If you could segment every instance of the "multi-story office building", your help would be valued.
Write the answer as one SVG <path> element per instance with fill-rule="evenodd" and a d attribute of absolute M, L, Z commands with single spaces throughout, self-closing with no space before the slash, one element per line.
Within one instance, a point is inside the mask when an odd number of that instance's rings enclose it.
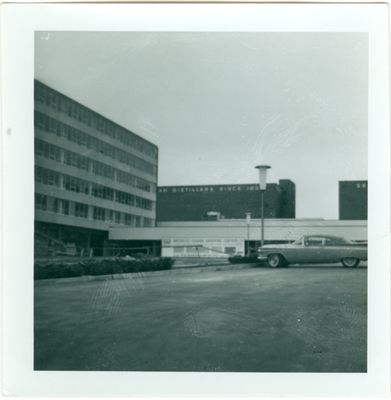
<path fill-rule="evenodd" d="M 210 216 L 231 219 L 244 219 L 247 212 L 251 213 L 252 218 L 260 218 L 261 208 L 261 193 L 258 184 L 214 185 L 192 186 L 166 186 L 158 187 L 157 200 L 157 221 L 198 221 L 207 220 Z M 267 184 L 264 199 L 264 218 L 295 218 L 295 185 L 292 181 L 285 179 L 275 183 Z"/>
<path fill-rule="evenodd" d="M 99 250 L 107 237 L 109 227 L 121 226 L 138 227 L 149 227 L 155 225 L 158 148 L 153 144 L 64 95 L 38 81 L 35 81 L 35 213 L 36 253 L 51 246 L 87 248 L 96 248 L 95 254 L 99 254 Z"/>
<path fill-rule="evenodd" d="M 367 191 L 368 183 L 364 179 L 359 181 L 339 181 L 339 220 L 367 220 Z"/>

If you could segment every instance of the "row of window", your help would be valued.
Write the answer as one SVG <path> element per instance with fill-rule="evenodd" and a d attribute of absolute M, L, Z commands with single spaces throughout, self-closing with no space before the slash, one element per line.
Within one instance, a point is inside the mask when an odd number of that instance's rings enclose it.
<path fill-rule="evenodd" d="M 61 163 L 61 155 L 63 152 L 63 162 L 66 164 L 88 172 L 91 170 L 93 174 L 118 181 L 129 186 L 134 187 L 147 192 L 154 191 L 155 185 L 143 179 L 126 172 L 122 171 L 100 162 L 93 160 L 89 158 L 48 143 L 39 139 L 35 139 L 35 154 Z"/>
<path fill-rule="evenodd" d="M 34 123 L 36 127 L 64 138 L 69 141 L 88 148 L 118 161 L 154 176 L 158 175 L 156 165 L 142 159 L 112 145 L 100 140 L 95 137 L 70 126 L 37 111 L 36 110 Z"/>
<path fill-rule="evenodd" d="M 135 188 L 145 191 L 150 192 L 150 191 L 155 192 L 156 190 L 156 185 L 145 180 L 141 178 L 135 176 L 127 172 L 116 169 L 116 180 L 120 183 L 122 183 Z"/>
<path fill-rule="evenodd" d="M 76 153 L 65 150 L 63 150 L 64 154 L 64 163 L 68 165 L 88 172 L 90 167 L 89 159 Z"/>
<path fill-rule="evenodd" d="M 36 193 L 35 196 L 35 209 L 40 210 L 46 211 L 50 211 L 64 215 L 69 215 L 70 205 L 70 201 L 68 200 L 51 197 L 42 194 Z M 79 202 L 75 204 L 80 204 Z M 76 211 L 76 206 L 75 209 Z"/>
<path fill-rule="evenodd" d="M 74 177 L 56 172 L 52 170 L 38 166 L 35 166 L 35 178 L 36 182 L 42 183 L 47 185 L 61 187 L 66 190 L 93 196 L 99 198 L 133 206 L 143 209 L 150 210 L 152 209 L 152 201 L 129 193 L 113 189 L 105 186 L 87 182 L 87 181 Z"/>
<path fill-rule="evenodd" d="M 60 185 L 60 176 L 61 176 L 58 172 L 54 171 L 44 168 L 36 166 L 35 167 L 35 181 L 46 185 L 54 186 L 59 187 Z"/>
<path fill-rule="evenodd" d="M 35 84 L 35 100 L 65 114 L 89 126 L 98 130 L 106 135 L 134 148 L 141 152 L 157 159 L 157 150 L 155 146 L 146 142 L 131 132 L 123 128 L 76 102 L 59 93 L 36 81 Z"/>
<path fill-rule="evenodd" d="M 36 139 L 35 140 L 35 154 L 58 162 L 61 161 L 61 149 L 58 147 L 43 141 Z"/>
<path fill-rule="evenodd" d="M 36 193 L 35 196 L 35 210 L 48 211 L 64 215 L 73 215 L 80 218 L 89 219 L 89 206 L 92 210 L 92 219 L 95 220 L 140 227 L 142 226 L 149 227 L 153 225 L 153 220 L 149 218 L 137 216 L 132 214 L 124 213 L 112 210 L 80 203 Z"/>

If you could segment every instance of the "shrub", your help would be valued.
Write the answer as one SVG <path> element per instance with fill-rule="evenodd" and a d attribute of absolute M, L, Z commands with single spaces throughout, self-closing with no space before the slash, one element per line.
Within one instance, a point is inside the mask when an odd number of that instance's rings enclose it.
<path fill-rule="evenodd" d="M 228 260 L 231 263 L 258 263 L 260 262 L 257 258 L 256 256 L 243 256 L 237 255 L 235 256 L 229 257 Z"/>
<path fill-rule="evenodd" d="M 70 277 L 81 276 L 84 274 L 84 270 L 82 266 L 78 263 L 72 263 L 70 264 L 66 264 L 63 266 L 64 276 L 66 277 Z"/>
<path fill-rule="evenodd" d="M 166 270 L 171 269 L 174 264 L 175 260 L 173 258 L 167 257 L 162 257 L 160 260 L 162 269 Z"/>
<path fill-rule="evenodd" d="M 174 261 L 172 258 L 164 257 L 159 258 L 130 259 L 118 258 L 92 259 L 82 260 L 78 262 L 58 263 L 44 263 L 36 262 L 34 265 L 34 279 L 45 279 L 69 277 L 88 275 L 108 275 L 122 273 L 136 273 L 150 271 L 167 270 L 173 267 Z"/>
<path fill-rule="evenodd" d="M 36 264 L 35 266 L 34 275 L 34 279 L 48 279 L 54 277 L 64 277 L 66 276 L 65 272 L 65 268 L 60 264 L 51 264 L 45 263 L 47 264 Z"/>

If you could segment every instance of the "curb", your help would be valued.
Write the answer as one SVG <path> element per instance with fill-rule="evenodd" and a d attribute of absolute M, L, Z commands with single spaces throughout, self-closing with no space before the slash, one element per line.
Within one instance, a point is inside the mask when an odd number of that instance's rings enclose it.
<path fill-rule="evenodd" d="M 140 279 L 149 277 L 180 273 L 189 273 L 214 272 L 255 268 L 258 264 L 249 264 L 224 264 L 216 265 L 216 264 L 207 266 L 203 265 L 194 265 L 175 267 L 169 270 L 155 271 L 132 273 L 124 273 L 105 275 L 91 275 L 76 277 L 64 278 L 48 279 L 34 280 L 34 286 L 46 286 L 60 284 L 67 284 L 88 282 L 127 279 Z"/>

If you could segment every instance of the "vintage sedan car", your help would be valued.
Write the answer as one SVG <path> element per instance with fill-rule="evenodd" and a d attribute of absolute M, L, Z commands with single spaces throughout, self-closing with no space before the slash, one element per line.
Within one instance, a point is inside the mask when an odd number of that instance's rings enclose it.
<path fill-rule="evenodd" d="M 362 245 L 340 237 L 325 235 L 306 235 L 292 243 L 284 244 L 264 245 L 258 249 L 258 260 L 266 261 L 271 268 L 286 266 L 290 264 L 315 263 L 334 263 L 341 262 L 344 267 L 355 267 L 363 260 L 367 260 L 367 244 Z"/>

